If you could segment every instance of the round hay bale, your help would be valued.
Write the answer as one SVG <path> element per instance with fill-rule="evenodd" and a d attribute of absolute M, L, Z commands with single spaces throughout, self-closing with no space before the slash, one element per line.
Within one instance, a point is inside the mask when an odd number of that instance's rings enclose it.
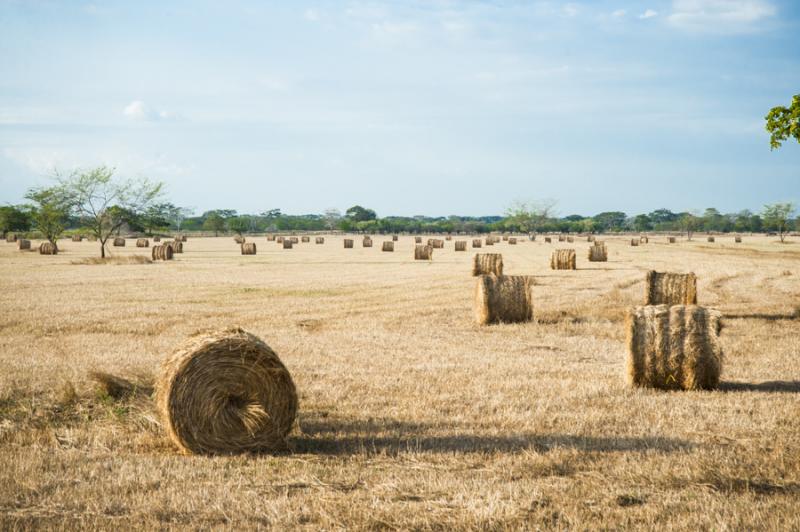
<path fill-rule="evenodd" d="M 275 241 L 276 237 L 274 234 L 271 234 L 267 235 L 267 241 Z"/>
<path fill-rule="evenodd" d="M 160 260 L 173 260 L 173 250 L 172 246 L 164 244 L 166 245 L 156 245 L 152 247 L 151 256 L 153 261 Z"/>
<path fill-rule="evenodd" d="M 293 243 L 291 244 L 295 244 L 299 243 L 299 241 L 298 237 L 291 237 L 290 240 Z"/>
<path fill-rule="evenodd" d="M 476 276 L 493 274 L 499 276 L 503 275 L 503 263 L 502 254 L 498 253 L 476 253 L 473 260 L 472 276 Z"/>
<path fill-rule="evenodd" d="M 646 236 L 640 236 L 640 242 L 645 244 L 649 243 L 649 238 Z"/>
<path fill-rule="evenodd" d="M 415 244 L 421 244 L 422 242 L 422 237 L 420 236 L 415 236 L 414 238 Z"/>
<path fill-rule="evenodd" d="M 394 250 L 394 241 L 384 241 L 382 244 L 382 251 L 385 252 L 393 252 Z"/>
<path fill-rule="evenodd" d="M 594 244 L 589 247 L 588 256 L 588 260 L 591 262 L 606 262 L 608 257 L 607 253 L 607 249 L 604 243 L 600 243 L 598 244 Z"/>
<path fill-rule="evenodd" d="M 362 242 L 362 246 L 366 248 L 367 247 L 372 247 L 373 243 L 371 238 L 369 237 L 364 237 Z"/>
<path fill-rule="evenodd" d="M 176 242 L 182 243 L 187 241 L 187 237 L 186 236 L 182 234 L 177 234 L 179 235 L 174 235 L 176 236 L 172 239 Z"/>
<path fill-rule="evenodd" d="M 646 275 L 644 305 L 697 305 L 697 296 L 696 275 L 692 273 L 683 274 L 679 273 L 649 271 Z"/>
<path fill-rule="evenodd" d="M 237 234 L 234 238 L 235 243 L 240 245 L 245 243 L 246 242 L 246 238 L 242 236 L 238 235 Z"/>
<path fill-rule="evenodd" d="M 494 245 L 494 241 L 492 237 L 486 237 L 484 242 L 486 246 L 490 246 Z"/>
<path fill-rule="evenodd" d="M 741 243 L 742 241 L 742 237 L 740 236 L 735 236 L 735 243 Z"/>
<path fill-rule="evenodd" d="M 558 241 L 560 242 L 564 242 L 566 239 L 565 235 L 559 235 L 558 237 Z"/>
<path fill-rule="evenodd" d="M 399 238 L 398 235 L 393 235 L 392 237 L 392 241 L 397 242 Z"/>
<path fill-rule="evenodd" d="M 149 240 L 145 238 L 141 238 L 136 240 L 136 247 L 143 248 L 149 247 Z"/>
<path fill-rule="evenodd" d="M 256 255 L 256 242 L 252 242 L 248 243 L 241 243 L 241 255 Z M 291 242 L 288 243 L 291 245 Z"/>
<path fill-rule="evenodd" d="M 345 248 L 349 249 L 354 247 L 354 240 L 352 239 L 344 239 L 343 243 Z"/>
<path fill-rule="evenodd" d="M 591 235 L 590 235 L 588 236 L 587 237 L 587 242 L 594 242 L 595 240 L 595 236 Z"/>
<path fill-rule="evenodd" d="M 637 238 L 633 238 L 635 239 L 631 239 L 630 244 L 633 247 L 638 247 L 639 245 L 639 239 Z"/>
<path fill-rule="evenodd" d="M 284 239 L 282 243 L 282 248 L 285 249 L 293 249 L 293 247 L 294 243 L 292 239 Z"/>
<path fill-rule="evenodd" d="M 429 246 L 435 249 L 443 249 L 444 247 L 444 241 L 440 239 L 428 239 L 427 244 Z"/>
<path fill-rule="evenodd" d="M 445 238 L 446 241 L 450 241 L 452 240 L 452 236 L 450 235 L 446 235 Z"/>
<path fill-rule="evenodd" d="M 156 403 L 168 435 L 181 451 L 188 454 L 237 454 L 247 452 L 270 452 L 286 450 L 286 438 L 294 422 L 298 408 L 298 397 L 290 374 L 277 355 L 260 339 L 238 328 L 195 335 L 176 348 L 163 364 L 157 387 Z"/>
<path fill-rule="evenodd" d="M 315 244 L 324 244 L 325 240 L 325 238 L 323 237 L 316 237 L 315 240 Z"/>
<path fill-rule="evenodd" d="M 278 236 L 275 240 L 276 243 L 281 244 L 284 242 L 284 237 L 282 236 Z"/>
<path fill-rule="evenodd" d="M 715 310 L 697 306 L 669 305 L 636 307 L 629 310 L 626 321 L 628 351 L 627 358 L 627 381 L 630 386 L 647 387 L 668 390 L 690 390 L 713 389 L 717 387 L 722 368 L 723 353 L 719 339 L 721 327 L 721 313 Z"/>
<path fill-rule="evenodd" d="M 712 243 L 716 242 L 715 241 L 715 237 L 713 236 L 708 236 L 707 238 L 707 242 Z"/>
<path fill-rule="evenodd" d="M 576 270 L 576 253 L 574 249 L 557 249 L 552 252 L 551 257 L 551 269 L 556 270 Z"/>
<path fill-rule="evenodd" d="M 508 238 L 508 244 L 511 245 L 516 245 L 517 243 L 517 239 L 513 237 L 509 237 L 511 238 Z"/>
<path fill-rule="evenodd" d="M 509 237 L 507 235 L 503 235 L 502 237 L 502 241 L 508 241 Z"/>
<path fill-rule="evenodd" d="M 154 236 L 153 238 L 153 242 L 161 242 L 161 237 L 159 236 Z"/>
<path fill-rule="evenodd" d="M 309 243 L 310 241 L 310 237 L 308 236 L 302 236 L 301 238 L 301 242 L 305 243 Z"/>
<path fill-rule="evenodd" d="M 183 253 L 183 243 L 178 241 L 172 241 L 165 244 L 172 248 L 172 252 L 176 254 Z"/>
<path fill-rule="evenodd" d="M 21 238 L 17 240 L 18 248 L 20 250 L 27 250 L 31 249 L 31 244 L 30 240 L 29 240 Z"/>
<path fill-rule="evenodd" d="M 72 242 L 82 242 L 83 238 L 81 235 L 72 235 L 72 239 L 71 237 Z"/>
<path fill-rule="evenodd" d="M 462 251 L 466 251 L 467 249 L 467 241 L 455 241 L 455 251 L 457 252 Z"/>
<path fill-rule="evenodd" d="M 550 237 L 545 237 L 545 243 L 552 243 L 552 238 Z"/>
<path fill-rule="evenodd" d="M 423 245 L 415 245 L 414 256 L 414 260 L 432 260 L 433 249 L 431 246 Z"/>
<path fill-rule="evenodd" d="M 482 247 L 482 243 L 481 239 L 473 239 L 472 242 L 472 248 L 480 248 Z"/>
<path fill-rule="evenodd" d="M 126 243 L 124 238 L 120 237 L 116 237 L 113 241 L 113 246 L 118 247 L 125 247 Z"/>
<path fill-rule="evenodd" d="M 6 236 L 6 242 L 9 243 L 15 243 L 17 240 L 17 235 L 12 233 L 7 233 Z"/>
<path fill-rule="evenodd" d="M 668 237 L 668 243 L 672 243 L 670 244 L 676 243 L 676 237 Z"/>
<path fill-rule="evenodd" d="M 566 239 L 567 242 L 569 243 L 573 243 L 574 241 L 574 237 L 570 236 L 569 235 Z"/>
<path fill-rule="evenodd" d="M 482 275 L 477 278 L 474 302 L 475 320 L 480 325 L 486 325 L 494 323 L 514 323 L 530 321 L 533 317 L 532 283 L 529 276 L 510 276 Z"/>
<path fill-rule="evenodd" d="M 57 255 L 58 251 L 57 245 L 49 241 L 45 241 L 40 244 L 39 249 L 39 253 L 43 255 Z"/>

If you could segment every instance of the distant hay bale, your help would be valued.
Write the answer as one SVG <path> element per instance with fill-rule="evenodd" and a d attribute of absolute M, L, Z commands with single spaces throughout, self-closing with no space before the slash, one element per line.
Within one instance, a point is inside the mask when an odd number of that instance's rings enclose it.
<path fill-rule="evenodd" d="M 308 236 L 302 236 L 301 238 L 301 242 L 305 243 L 309 243 L 310 241 L 310 237 Z"/>
<path fill-rule="evenodd" d="M 672 243 L 676 243 L 676 237 L 668 237 L 668 242 L 672 244 Z"/>
<path fill-rule="evenodd" d="M 298 244 L 299 242 L 299 241 L 298 237 L 290 237 L 289 241 L 290 240 L 293 244 Z"/>
<path fill-rule="evenodd" d="M 452 236 L 450 235 L 446 235 L 445 238 L 445 240 L 450 241 L 452 240 Z"/>
<path fill-rule="evenodd" d="M 276 236 L 273 234 L 268 234 L 266 237 L 266 238 L 268 242 L 272 242 L 275 241 Z"/>
<path fill-rule="evenodd" d="M 284 242 L 284 237 L 282 236 L 277 236 L 275 240 L 276 243 L 281 244 Z"/>
<path fill-rule="evenodd" d="M 466 251 L 467 249 L 467 241 L 455 241 L 455 251 Z"/>
<path fill-rule="evenodd" d="M 72 235 L 72 239 L 71 237 L 72 242 L 82 242 L 83 238 L 81 235 Z"/>
<path fill-rule="evenodd" d="M 529 235 L 529 241 L 536 241 L 536 235 Z"/>
<path fill-rule="evenodd" d="M 558 235 L 558 241 L 560 242 L 564 242 L 566 239 L 565 235 Z"/>
<path fill-rule="evenodd" d="M 496 323 L 514 323 L 530 321 L 533 317 L 533 303 L 531 289 L 531 278 L 527 276 L 512 276 L 482 275 L 477 278 L 474 302 L 475 321 L 480 325 L 486 325 Z"/>
<path fill-rule="evenodd" d="M 183 252 L 183 243 L 178 241 L 173 241 L 165 243 L 165 245 L 169 246 L 175 254 L 182 254 Z"/>
<path fill-rule="evenodd" d="M 552 243 L 552 238 L 550 237 L 545 237 L 545 243 Z"/>
<path fill-rule="evenodd" d="M 295 421 L 298 408 L 298 399 L 295 386 L 287 369 L 276 354 L 260 339 L 239 328 L 192 336 L 174 350 L 163 364 L 157 384 L 156 404 L 164 426 L 171 440 L 186 454 L 234 454 L 248 452 L 274 452 L 286 449 L 286 438 Z"/>
<path fill-rule="evenodd" d="M 384 241 L 382 244 L 382 251 L 385 252 L 393 252 L 394 250 L 394 242 L 392 241 Z"/>
<path fill-rule="evenodd" d="M 517 239 L 512 237 L 511 236 L 508 240 L 508 244 L 511 245 L 516 245 L 517 243 Z"/>
<path fill-rule="evenodd" d="M 145 238 L 141 238 L 136 240 L 136 247 L 142 248 L 147 247 L 149 247 L 149 240 Z"/>
<path fill-rule="evenodd" d="M 595 244 L 589 247 L 588 256 L 588 260 L 591 262 L 606 262 L 608 257 L 607 250 L 605 244 L 601 243 L 599 244 Z"/>
<path fill-rule="evenodd" d="M 315 244 L 324 244 L 325 240 L 325 238 L 323 237 L 315 237 Z"/>
<path fill-rule="evenodd" d="M 742 237 L 740 236 L 735 236 L 735 243 L 741 243 L 742 241 Z"/>
<path fill-rule="evenodd" d="M 169 245 L 165 244 L 163 245 L 156 245 L 151 248 L 151 257 L 153 261 L 162 260 L 173 260 L 173 248 Z"/>
<path fill-rule="evenodd" d="M 556 270 L 576 270 L 576 253 L 574 249 L 557 249 L 552 252 L 551 257 L 551 269 Z"/>
<path fill-rule="evenodd" d="M 649 238 L 646 236 L 640 236 L 640 242 L 645 244 L 649 243 Z"/>
<path fill-rule="evenodd" d="M 31 249 L 31 244 L 30 240 L 29 240 L 21 238 L 17 240 L 18 248 L 20 250 L 27 250 Z"/>
<path fill-rule="evenodd" d="M 415 244 L 421 244 L 422 242 L 422 237 L 420 236 L 414 236 Z"/>
<path fill-rule="evenodd" d="M 481 239 L 473 239 L 472 242 L 472 247 L 475 248 L 480 248 L 482 247 L 482 243 Z"/>
<path fill-rule="evenodd" d="M 644 305 L 697 305 L 697 296 L 696 277 L 694 273 L 681 274 L 677 273 L 649 271 L 646 275 Z"/>
<path fill-rule="evenodd" d="M 498 253 L 475 253 L 473 261 L 472 276 L 488 275 L 491 274 L 499 276 L 503 274 L 503 263 L 502 254 Z"/>
<path fill-rule="evenodd" d="M 287 238 L 283 240 L 282 244 L 282 248 L 285 249 L 293 249 L 293 247 L 294 243 L 292 239 Z"/>
<path fill-rule="evenodd" d="M 154 236 L 153 238 L 153 242 L 161 242 L 161 237 L 159 236 Z"/>
<path fill-rule="evenodd" d="M 591 235 L 590 235 L 588 236 L 587 237 L 587 242 L 594 242 L 595 240 L 595 236 Z"/>
<path fill-rule="evenodd" d="M 343 244 L 344 242 L 344 248 L 353 248 L 354 246 L 354 240 L 352 239 L 344 239 Z"/>
<path fill-rule="evenodd" d="M 365 236 L 362 241 L 362 247 L 366 247 L 365 248 L 374 246 L 373 245 L 373 242 L 371 238 L 366 236 Z"/>
<path fill-rule="evenodd" d="M 631 239 L 630 244 L 630 245 L 634 247 L 638 247 L 639 245 L 639 239 L 637 238 Z"/>
<path fill-rule="evenodd" d="M 396 242 L 396 241 L 400 240 L 399 239 L 398 235 L 392 235 L 392 241 Z"/>
<path fill-rule="evenodd" d="M 125 238 L 117 237 L 113 239 L 113 246 L 118 247 L 124 247 L 126 244 Z"/>
<path fill-rule="evenodd" d="M 251 242 L 249 243 L 241 243 L 241 255 L 256 255 L 257 253 L 256 242 Z"/>
<path fill-rule="evenodd" d="M 186 235 L 180 234 L 176 235 L 175 235 L 173 239 L 175 242 L 179 242 L 182 243 L 187 241 L 187 239 Z"/>
<path fill-rule="evenodd" d="M 485 244 L 486 246 L 490 246 L 494 245 L 494 241 L 492 237 L 486 237 L 485 240 Z"/>
<path fill-rule="evenodd" d="M 627 358 L 627 381 L 630 386 L 674 390 L 708 390 L 717 388 L 722 368 L 723 353 L 719 339 L 721 327 L 721 313 L 715 310 L 697 306 L 669 305 L 635 307 L 629 310 L 626 321 L 628 351 Z"/>
<path fill-rule="evenodd" d="M 574 241 L 574 237 L 570 236 L 569 235 L 566 239 L 567 242 L 569 243 L 573 243 Z"/>
<path fill-rule="evenodd" d="M 17 235 L 12 233 L 7 233 L 6 236 L 6 242 L 9 243 L 15 243 L 17 240 Z"/>
<path fill-rule="evenodd" d="M 444 241 L 440 239 L 429 239 L 427 243 L 430 246 L 435 249 L 443 249 L 444 247 Z"/>
<path fill-rule="evenodd" d="M 416 245 L 414 252 L 414 260 L 432 260 L 433 248 L 427 245 Z"/>
<path fill-rule="evenodd" d="M 57 244 L 47 241 L 40 243 L 39 250 L 40 255 L 56 255 L 58 252 Z"/>
<path fill-rule="evenodd" d="M 245 243 L 246 242 L 246 238 L 242 236 L 238 235 L 237 234 L 234 238 L 235 243 L 239 244 L 240 245 Z"/>
<path fill-rule="evenodd" d="M 707 242 L 714 243 L 715 241 L 715 237 L 713 236 L 708 236 L 707 238 Z"/>
<path fill-rule="evenodd" d="M 509 237 L 507 235 L 503 235 L 502 237 L 502 241 L 508 241 Z"/>

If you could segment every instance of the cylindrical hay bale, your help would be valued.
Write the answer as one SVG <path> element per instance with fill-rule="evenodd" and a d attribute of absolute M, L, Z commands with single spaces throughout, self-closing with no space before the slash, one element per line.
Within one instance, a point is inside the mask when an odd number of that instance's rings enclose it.
<path fill-rule="evenodd" d="M 344 248 L 353 248 L 354 246 L 354 240 L 352 239 L 344 239 L 343 244 L 344 242 Z"/>
<path fill-rule="evenodd" d="M 503 263 L 502 254 L 498 253 L 475 253 L 473 261 L 472 276 L 488 275 L 491 274 L 499 276 L 503 274 Z"/>
<path fill-rule="evenodd" d="M 300 243 L 298 237 L 291 237 L 289 240 L 294 244 Z"/>
<path fill-rule="evenodd" d="M 186 235 L 180 234 L 179 235 L 175 235 L 175 236 L 173 239 L 174 241 L 182 243 L 187 241 L 187 239 Z"/>
<path fill-rule="evenodd" d="M 294 422 L 298 408 L 298 399 L 295 386 L 288 371 L 279 358 L 265 343 L 253 335 L 237 328 L 191 337 L 174 351 L 163 364 L 157 387 L 156 403 L 168 435 L 181 451 L 188 454 L 232 454 L 248 452 L 272 452 L 285 450 L 287 436 Z"/>
<path fill-rule="evenodd" d="M 631 239 L 630 244 L 630 245 L 634 247 L 638 247 L 639 245 L 639 239 L 637 238 Z"/>
<path fill-rule="evenodd" d="M 472 242 L 472 247 L 475 248 L 480 248 L 482 247 L 482 243 L 481 239 L 473 239 Z"/>
<path fill-rule="evenodd" d="M 369 237 L 364 237 L 362 242 L 362 246 L 365 247 L 372 247 L 373 243 L 371 238 Z"/>
<path fill-rule="evenodd" d="M 282 244 L 282 248 L 285 249 L 293 249 L 293 245 L 294 243 L 290 238 L 289 240 L 288 238 L 283 240 Z"/>
<path fill-rule="evenodd" d="M 587 238 L 587 242 L 594 242 L 595 240 L 595 236 L 591 235 L 590 234 Z"/>
<path fill-rule="evenodd" d="M 238 235 L 234 236 L 234 242 L 240 245 L 246 242 L 246 238 L 242 236 Z"/>
<path fill-rule="evenodd" d="M 455 241 L 455 251 L 466 251 L 467 249 L 467 241 Z"/>
<path fill-rule="evenodd" d="M 529 241 L 536 241 L 536 235 L 530 235 L 529 237 Z"/>
<path fill-rule="evenodd" d="M 416 260 L 432 260 L 433 247 L 425 245 L 415 245 L 414 258 Z"/>
<path fill-rule="evenodd" d="M 722 368 L 723 353 L 719 339 L 721 327 L 721 313 L 715 310 L 697 306 L 669 305 L 635 307 L 629 310 L 626 321 L 628 347 L 627 364 L 627 379 L 629 386 L 646 387 L 668 390 L 706 390 L 717 388 Z"/>
<path fill-rule="evenodd" d="M 315 244 L 324 244 L 325 240 L 325 238 L 323 237 L 316 237 L 315 240 Z"/>
<path fill-rule="evenodd" d="M 443 249 L 444 247 L 444 241 L 440 239 L 428 239 L 427 245 L 430 246 L 435 249 Z"/>
<path fill-rule="evenodd" d="M 113 241 L 113 246 L 118 247 L 124 247 L 125 245 L 125 239 L 120 237 L 116 237 Z"/>
<path fill-rule="evenodd" d="M 382 251 L 387 252 L 393 252 L 394 250 L 394 242 L 392 241 L 384 241 L 382 245 Z"/>
<path fill-rule="evenodd" d="M 84 238 L 80 235 L 72 235 L 72 242 L 81 242 L 83 239 Z"/>
<path fill-rule="evenodd" d="M 707 241 L 711 243 L 715 242 L 715 237 L 713 236 L 708 236 L 707 239 Z"/>
<path fill-rule="evenodd" d="M 668 237 L 668 242 L 672 244 L 672 243 L 676 243 L 676 238 L 674 237 Z"/>
<path fill-rule="evenodd" d="M 154 236 L 153 238 L 153 242 L 161 242 L 161 237 L 159 236 Z"/>
<path fill-rule="evenodd" d="M 168 246 L 172 249 L 172 252 L 178 254 L 183 253 L 183 243 L 178 241 L 172 241 L 165 244 Z"/>
<path fill-rule="evenodd" d="M 507 241 L 509 240 L 509 236 L 505 235 L 502 236 L 502 241 Z"/>
<path fill-rule="evenodd" d="M 492 237 L 486 237 L 485 240 L 485 244 L 486 246 L 490 246 L 494 245 L 494 241 Z"/>
<path fill-rule="evenodd" d="M 151 256 L 153 260 L 173 260 L 173 248 L 169 245 L 166 244 L 162 245 L 157 245 L 152 247 Z"/>
<path fill-rule="evenodd" d="M 550 237 L 545 237 L 545 243 L 550 243 L 552 242 L 552 238 Z"/>
<path fill-rule="evenodd" d="M 275 242 L 279 244 L 283 243 L 285 237 L 279 236 L 275 239 Z"/>
<path fill-rule="evenodd" d="M 741 243 L 742 241 L 742 237 L 740 236 L 735 236 L 735 243 Z"/>
<path fill-rule="evenodd" d="M 302 236 L 301 238 L 301 242 L 306 243 L 310 242 L 310 237 L 308 236 Z"/>
<path fill-rule="evenodd" d="M 415 244 L 421 244 L 422 242 L 422 237 L 418 236 L 416 236 L 414 237 L 415 241 Z"/>
<path fill-rule="evenodd" d="M 7 233 L 6 236 L 6 242 L 9 243 L 13 243 L 17 241 L 17 235 L 12 233 Z"/>
<path fill-rule="evenodd" d="M 17 240 L 18 248 L 20 250 L 27 250 L 31 249 L 31 244 L 30 240 L 20 238 L 20 239 Z"/>
<path fill-rule="evenodd" d="M 569 235 L 566 239 L 567 242 L 569 243 L 573 243 L 574 241 L 574 237 L 570 236 Z"/>
<path fill-rule="evenodd" d="M 649 238 L 646 236 L 640 236 L 640 242 L 645 244 L 649 243 Z"/>
<path fill-rule="evenodd" d="M 452 240 L 452 236 L 450 235 L 446 235 L 445 238 L 445 240 L 450 241 Z"/>
<path fill-rule="evenodd" d="M 251 242 L 249 243 L 245 243 L 241 244 L 241 254 L 244 255 L 256 255 L 256 244 L 255 242 Z"/>
<path fill-rule="evenodd" d="M 558 241 L 560 242 L 564 242 L 566 239 L 565 235 L 559 235 L 558 237 Z"/>
<path fill-rule="evenodd" d="M 275 241 L 276 237 L 274 234 L 271 234 L 267 235 L 267 241 L 271 241 L 269 242 Z"/>
<path fill-rule="evenodd" d="M 649 271 L 646 275 L 644 305 L 697 305 L 697 298 L 696 277 L 694 273 L 681 274 L 677 273 Z"/>
<path fill-rule="evenodd" d="M 517 243 L 517 239 L 513 237 L 510 237 L 508 240 L 508 244 L 511 245 L 516 245 Z"/>
<path fill-rule="evenodd" d="M 589 247 L 588 258 L 590 262 L 607 262 L 607 249 L 605 245 L 601 243 L 602 244 L 595 244 Z"/>
<path fill-rule="evenodd" d="M 39 253 L 43 255 L 56 255 L 58 252 L 57 246 L 51 242 L 47 241 L 41 243 L 39 247 Z"/>
<path fill-rule="evenodd" d="M 576 253 L 574 249 L 559 249 L 553 251 L 551 255 L 551 269 L 556 270 L 576 270 Z"/>
<path fill-rule="evenodd" d="M 143 239 L 137 239 L 136 243 L 136 247 L 149 247 L 149 240 L 145 238 L 141 238 Z"/>
<path fill-rule="evenodd" d="M 530 321 L 533 317 L 533 305 L 530 276 L 507 276 L 481 275 L 476 281 L 475 304 L 475 317 L 478 325 L 486 325 L 494 323 L 513 323 Z"/>
<path fill-rule="evenodd" d="M 393 235 L 392 237 L 392 241 L 396 241 L 395 242 L 399 240 L 399 239 L 398 235 Z"/>

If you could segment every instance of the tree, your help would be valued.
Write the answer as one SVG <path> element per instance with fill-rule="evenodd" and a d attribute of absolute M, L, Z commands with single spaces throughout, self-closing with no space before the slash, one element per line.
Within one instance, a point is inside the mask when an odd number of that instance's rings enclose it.
<path fill-rule="evenodd" d="M 696 214 L 689 212 L 681 214 L 679 220 L 679 224 L 682 230 L 686 232 L 688 240 L 691 240 L 693 234 L 698 228 L 700 226 L 701 220 Z"/>
<path fill-rule="evenodd" d="M 32 221 L 32 212 L 29 206 L 19 206 L 7 205 L 5 206 L 0 206 L 0 229 L 3 239 L 9 231 L 29 231 Z"/>
<path fill-rule="evenodd" d="M 55 245 L 67 226 L 70 212 L 73 202 L 67 190 L 61 185 L 30 189 L 25 196 L 36 204 L 32 213 L 32 220 L 35 227 L 46 239 Z"/>
<path fill-rule="evenodd" d="M 541 231 L 544 226 L 555 214 L 556 201 L 551 199 L 529 201 L 515 200 L 506 210 L 506 219 L 504 224 L 511 224 L 519 228 L 521 232 L 527 233 L 531 231 L 537 233 Z"/>
<path fill-rule="evenodd" d="M 377 216 L 374 210 L 365 208 L 359 205 L 355 205 L 347 210 L 345 214 L 349 219 L 355 222 L 374 220 L 378 217 Z"/>
<path fill-rule="evenodd" d="M 342 217 L 341 213 L 338 209 L 332 208 L 333 209 L 328 209 L 324 212 L 323 217 L 325 221 L 325 225 L 328 230 L 332 230 L 337 227 Z"/>
<path fill-rule="evenodd" d="M 774 229 L 778 232 L 781 242 L 784 242 L 785 237 L 790 229 L 791 220 L 795 210 L 794 203 L 786 202 L 788 203 L 778 203 L 765 205 L 762 212 L 763 221 L 766 226 Z"/>
<path fill-rule="evenodd" d="M 107 240 L 126 223 L 137 223 L 161 196 L 162 182 L 151 182 L 145 178 L 120 180 L 114 178 L 115 168 L 100 166 L 89 170 L 77 170 L 66 176 L 57 175 L 60 185 L 70 202 L 72 211 L 80 220 L 81 224 L 89 230 L 99 241 L 101 258 L 105 257 Z"/>
<path fill-rule="evenodd" d="M 779 106 L 773 107 L 765 117 L 766 123 L 765 129 L 770 133 L 770 142 L 771 150 L 781 147 L 783 141 L 785 141 L 793 137 L 800 143 L 800 94 L 793 96 L 792 102 L 789 107 Z"/>
<path fill-rule="evenodd" d="M 651 220 L 649 216 L 645 214 L 640 214 L 635 216 L 632 224 L 634 229 L 641 232 L 646 231 L 652 228 Z"/>
<path fill-rule="evenodd" d="M 625 212 L 615 211 L 603 212 L 593 217 L 596 223 L 601 227 L 603 231 L 620 231 L 624 228 L 627 218 Z"/>
<path fill-rule="evenodd" d="M 203 229 L 209 231 L 214 231 L 216 237 L 220 232 L 225 230 L 225 219 L 219 213 L 215 211 L 211 211 L 205 218 L 203 225 Z"/>
<path fill-rule="evenodd" d="M 237 216 L 228 219 L 225 221 L 229 230 L 232 231 L 240 236 L 244 233 L 247 232 L 251 225 L 249 217 L 243 216 Z"/>
<path fill-rule="evenodd" d="M 139 218 L 138 222 L 144 229 L 147 234 L 151 234 L 154 229 L 170 227 L 174 220 L 178 219 L 182 221 L 183 217 L 181 209 L 170 203 L 159 203 L 150 206 Z"/>

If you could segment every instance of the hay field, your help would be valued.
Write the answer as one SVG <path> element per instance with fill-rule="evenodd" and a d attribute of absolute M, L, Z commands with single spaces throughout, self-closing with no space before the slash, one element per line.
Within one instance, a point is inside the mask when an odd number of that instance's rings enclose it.
<path fill-rule="evenodd" d="M 381 252 L 381 236 L 372 248 L 343 249 L 341 236 L 327 237 L 324 245 L 303 242 L 290 251 L 259 236 L 257 256 L 243 256 L 232 238 L 190 238 L 173 262 L 97 264 L 98 243 L 61 241 L 57 257 L 18 251 L 13 243 L 0 245 L 0 528 L 177 528 L 564 529 L 630 528 L 711 529 L 799 529 L 800 521 L 800 239 L 781 246 L 773 237 L 746 237 L 742 245 L 728 237 L 667 245 L 665 237 L 652 237 L 649 244 L 631 247 L 629 238 L 607 238 L 608 263 L 588 263 L 588 243 L 503 242 L 478 251 L 503 253 L 504 273 L 534 275 L 534 324 L 477 327 L 472 320 L 472 251 L 455 253 L 452 240 L 434 252 L 433 262 L 413 261 L 413 237 L 401 237 L 393 253 Z M 301 414 L 289 440 L 293 453 L 278 456 L 188 457 L 179 455 L 163 432 L 146 392 L 159 362 L 192 331 L 238 325 L 262 338 L 282 358 L 298 387 Z M 726 317 L 722 340 L 726 355 L 719 392 L 664 392 L 625 389 L 624 308 L 642 302 L 646 270 L 694 271 L 698 276 L 698 304 L 718 307 Z M 104 371 L 134 379 L 144 393 L 115 401 L 86 378 L 89 371 Z M 570 246 L 578 251 L 578 271 L 550 271 L 550 251 Z M 125 248 L 110 248 L 118 258 L 150 254 L 129 242 Z"/>

